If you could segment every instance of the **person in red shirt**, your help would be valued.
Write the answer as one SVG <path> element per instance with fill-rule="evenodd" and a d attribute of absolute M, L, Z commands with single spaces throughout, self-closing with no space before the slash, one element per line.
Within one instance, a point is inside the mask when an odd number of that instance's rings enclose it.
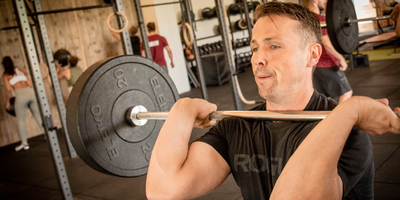
<path fill-rule="evenodd" d="M 323 94 L 328 97 L 334 98 L 339 97 L 339 103 L 343 102 L 352 96 L 353 92 L 344 72 L 348 66 L 346 61 L 342 55 L 335 50 L 329 38 L 326 28 L 323 28 L 322 31 L 322 50 L 322 54 L 314 72 L 313 77 L 313 81 L 314 87 L 319 93 Z M 308 6 L 309 10 L 315 13 L 320 22 L 326 22 L 325 16 L 318 14 L 325 10 L 326 0 L 308 0 Z"/>
<path fill-rule="evenodd" d="M 174 67 L 173 56 L 172 51 L 169 46 L 167 41 L 164 37 L 160 35 L 155 33 L 156 28 L 154 22 L 150 22 L 147 24 L 148 36 L 149 44 L 152 56 L 152 59 L 166 71 L 168 72 L 168 70 L 164 55 L 164 47 L 167 51 L 171 62 L 172 69 Z M 145 53 L 143 49 L 143 45 L 142 44 L 141 53 L 143 57 L 145 57 Z"/>

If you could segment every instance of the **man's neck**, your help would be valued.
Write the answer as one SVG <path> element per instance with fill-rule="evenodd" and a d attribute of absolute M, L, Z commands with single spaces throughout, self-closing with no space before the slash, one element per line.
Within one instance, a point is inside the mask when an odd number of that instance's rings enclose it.
<path fill-rule="evenodd" d="M 314 92 L 314 88 L 312 86 L 307 88 L 305 92 L 303 88 L 301 91 L 303 92 L 296 94 L 292 94 L 288 96 L 282 98 L 269 101 L 268 99 L 266 102 L 266 107 L 268 111 L 302 111 L 305 109 L 309 102 Z"/>
<path fill-rule="evenodd" d="M 153 32 L 149 32 L 148 36 L 151 36 L 156 34 L 156 33 L 152 31 Z"/>

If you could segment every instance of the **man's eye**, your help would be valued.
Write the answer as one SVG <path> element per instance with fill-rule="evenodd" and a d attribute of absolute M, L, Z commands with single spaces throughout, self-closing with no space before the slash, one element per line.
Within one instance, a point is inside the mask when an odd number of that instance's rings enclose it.
<path fill-rule="evenodd" d="M 258 51 L 258 47 L 254 48 L 252 48 L 252 52 L 257 52 Z"/>
<path fill-rule="evenodd" d="M 280 46 L 272 45 L 271 48 L 274 49 L 278 49 L 279 47 Z"/>

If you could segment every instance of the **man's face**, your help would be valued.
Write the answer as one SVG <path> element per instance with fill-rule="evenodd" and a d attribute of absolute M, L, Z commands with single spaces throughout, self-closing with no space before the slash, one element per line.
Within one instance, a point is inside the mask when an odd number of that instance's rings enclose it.
<path fill-rule="evenodd" d="M 253 54 L 251 61 L 256 83 L 257 83 L 260 96 L 268 100 L 272 101 L 280 99 L 304 86 L 307 71 L 305 70 L 307 65 L 307 52 L 303 46 L 302 39 L 304 37 L 299 30 L 299 22 L 296 21 L 284 16 L 271 15 L 271 17 L 267 16 L 258 19 L 254 27 L 252 36 L 251 47 Z"/>

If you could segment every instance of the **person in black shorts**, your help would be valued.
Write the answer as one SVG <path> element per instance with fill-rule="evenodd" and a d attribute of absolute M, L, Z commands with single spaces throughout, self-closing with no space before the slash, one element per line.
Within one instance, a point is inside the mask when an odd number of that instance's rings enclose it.
<path fill-rule="evenodd" d="M 192 199 L 208 193 L 222 184 L 231 172 L 241 190 L 244 199 L 373 199 L 374 158 L 372 145 L 368 135 L 382 134 L 389 132 L 400 134 L 400 118 L 389 108 L 387 100 L 374 100 L 367 97 L 352 97 L 339 105 L 334 101 L 318 93 L 313 87 L 312 78 L 313 70 L 318 62 L 322 51 L 320 23 L 314 13 L 298 4 L 279 2 L 269 2 L 259 5 L 254 14 L 257 21 L 254 27 L 250 46 L 253 52 L 251 63 L 260 96 L 267 100 L 264 104 L 257 106 L 252 110 L 277 111 L 311 111 L 332 110 L 324 120 L 308 121 L 283 121 L 261 120 L 230 117 L 217 122 L 210 121 L 208 116 L 218 109 L 216 105 L 201 99 L 184 98 L 177 101 L 170 111 L 153 148 L 147 175 L 146 192 L 148 199 Z M 215 125 L 204 135 L 189 145 L 190 135 L 193 127 L 205 127 Z"/>
<path fill-rule="evenodd" d="M 135 55 L 141 55 L 141 47 L 140 38 L 136 35 L 138 31 L 138 28 L 136 26 L 132 26 L 129 28 L 129 32 L 132 48 L 134 56 Z M 117 33 L 116 33 L 111 30 L 110 31 L 112 35 L 112 36 L 120 41 L 121 41 L 121 36 Z"/>
<path fill-rule="evenodd" d="M 339 97 L 339 103 L 343 102 L 352 96 L 353 92 L 344 72 L 348 67 L 348 65 L 345 59 L 341 54 L 336 51 L 331 42 L 328 35 L 327 29 L 323 27 L 322 32 L 322 53 L 319 61 L 315 69 L 313 77 L 314 88 L 320 93 L 328 97 L 335 98 Z M 308 7 L 317 17 L 320 22 L 325 22 L 326 20 L 324 16 L 320 14 L 324 10 L 327 0 L 308 0 Z"/>

